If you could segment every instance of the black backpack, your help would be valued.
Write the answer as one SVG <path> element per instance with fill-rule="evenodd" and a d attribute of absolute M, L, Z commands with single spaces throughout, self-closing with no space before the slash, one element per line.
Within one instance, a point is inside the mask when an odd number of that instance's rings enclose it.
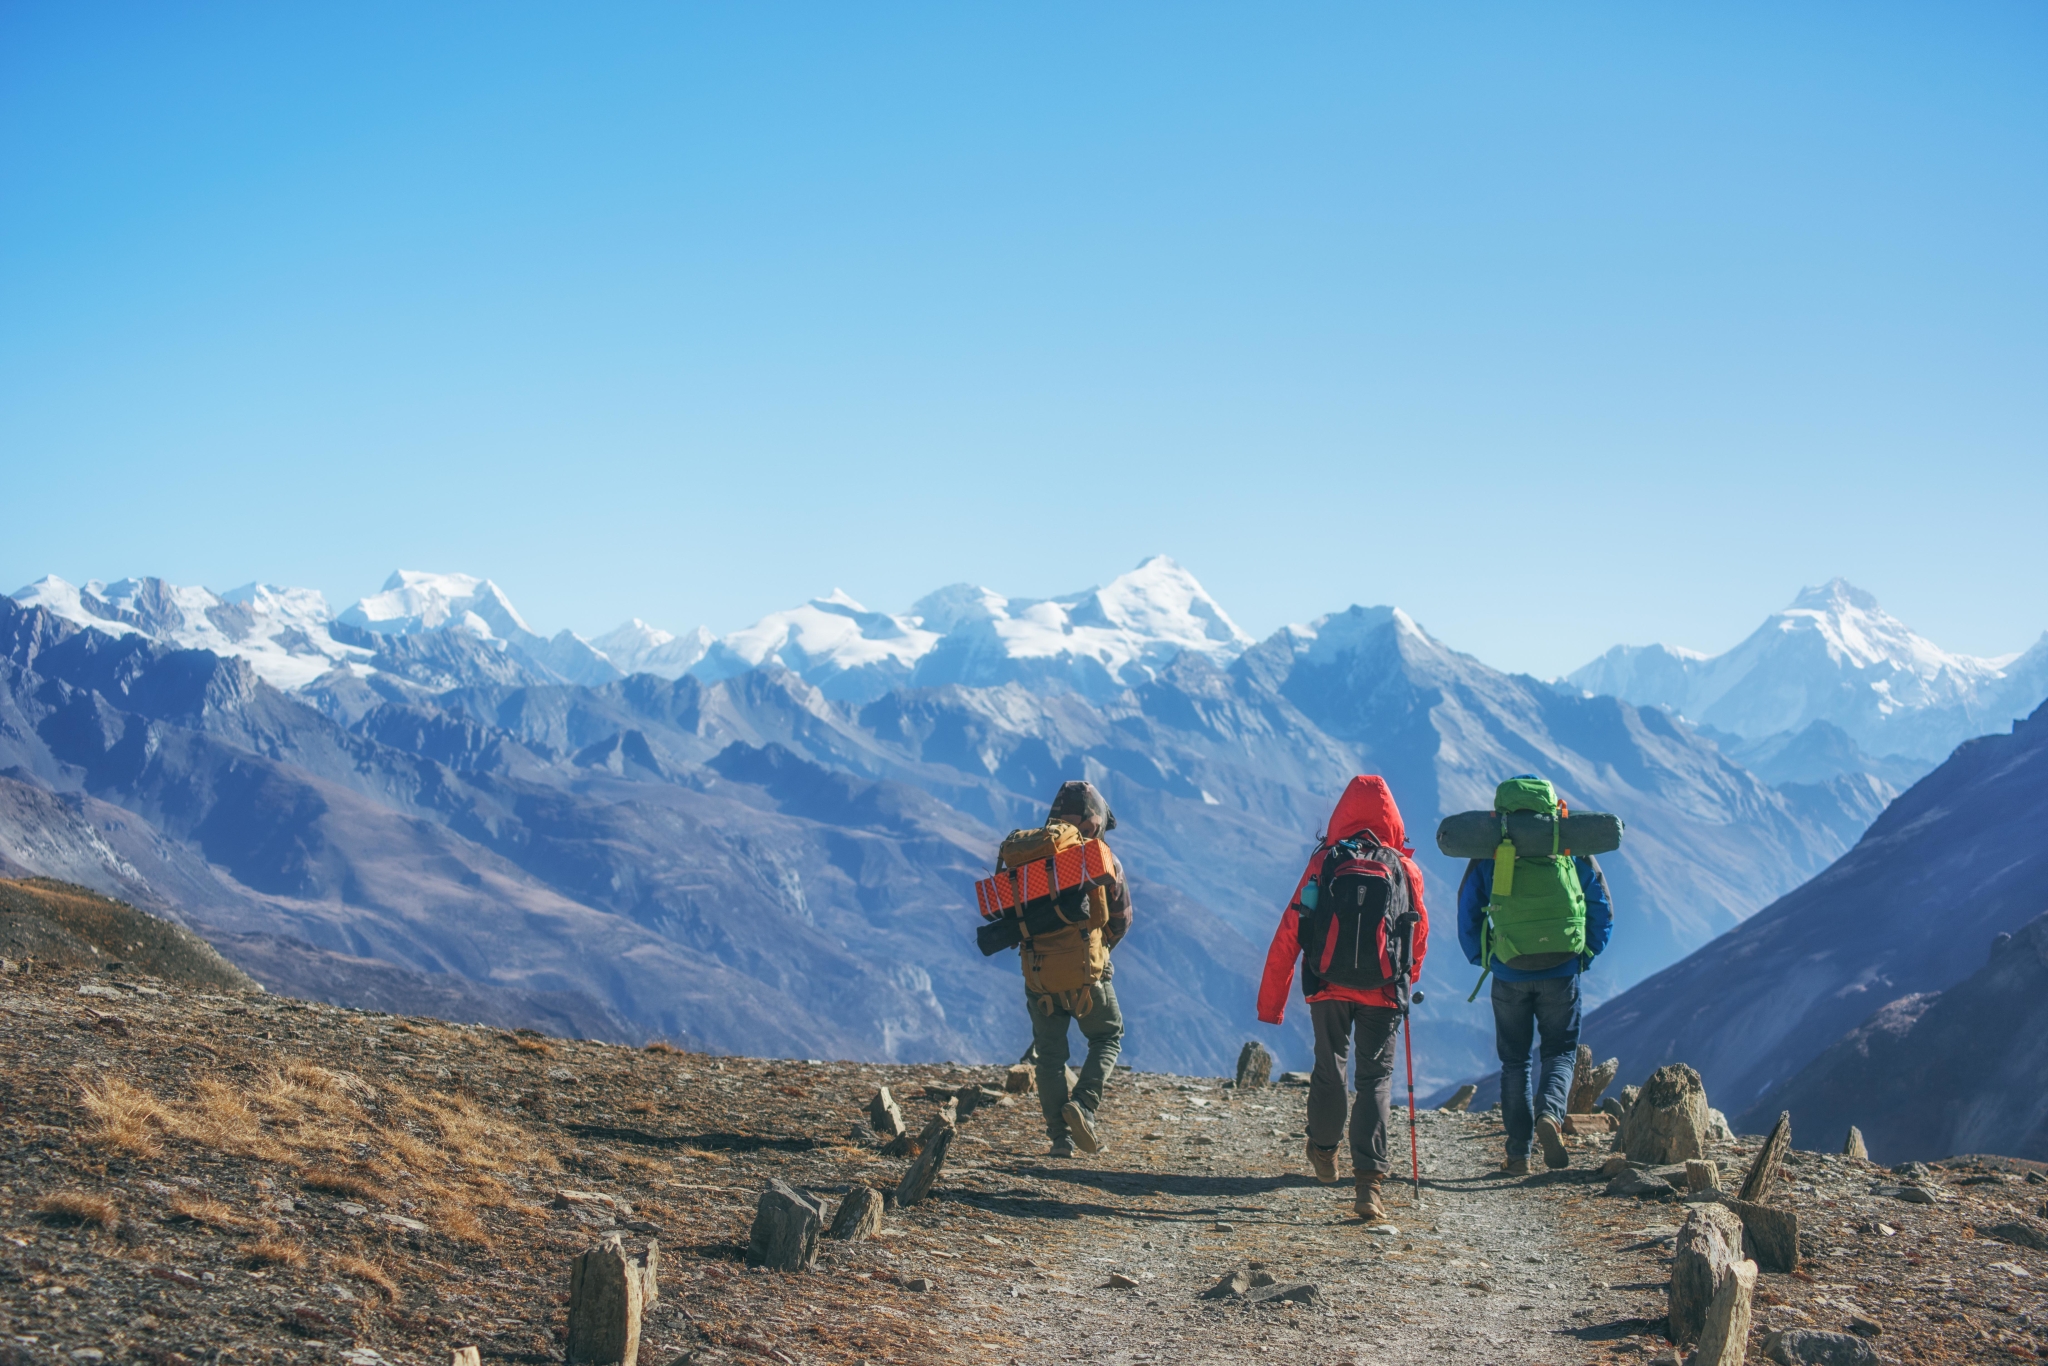
<path fill-rule="evenodd" d="M 1302 979 L 1304 995 L 1312 995 L 1326 984 L 1362 989 L 1382 988 L 1394 981 L 1383 969 L 1401 917 L 1410 909 L 1411 893 L 1399 851 L 1382 844 L 1368 831 L 1329 845 L 1316 880 L 1303 889 L 1298 934 L 1304 957 Z"/>

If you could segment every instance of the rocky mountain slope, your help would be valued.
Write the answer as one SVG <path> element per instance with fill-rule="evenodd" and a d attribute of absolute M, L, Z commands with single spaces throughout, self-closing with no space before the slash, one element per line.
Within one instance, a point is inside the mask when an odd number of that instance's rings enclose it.
<path fill-rule="evenodd" d="M 2048 905 L 2048 849 L 2038 832 L 2048 813 L 2048 705 L 2003 734 L 1974 739 L 1889 806 L 1854 847 L 1827 870 L 1708 946 L 1623 993 L 1588 1016 L 1585 1033 L 1596 1048 L 1622 1056 L 1625 1079 L 1682 1057 L 1696 1066 L 1731 1114 L 1793 1102 L 1814 1106 L 1814 1124 L 1858 1123 L 1915 1154 L 1943 1139 L 2017 1151 L 2038 1133 L 2038 1087 L 2013 1110 L 2000 1093 L 2009 1077 L 2029 1075 L 2039 1038 L 1999 1011 L 2018 1008 L 2038 927 L 2027 929 Z M 1935 1091 L 1878 1089 L 1853 1121 L 1842 1093 L 1857 1057 L 1882 1055 L 1951 1069 Z M 1893 1002 L 1952 990 L 1960 995 L 1939 1013 Z M 1942 1122 L 1907 1113 L 1931 1108 L 1938 1093 L 1959 1107 Z M 1918 1096 L 1890 1119 L 1879 1119 L 1884 1096 Z M 1830 1048 L 1830 1058 L 1795 1081 Z"/>
<path fill-rule="evenodd" d="M 1912 994 L 1885 1006 L 1751 1108 L 1748 1122 L 1788 1109 L 1814 1133 L 1825 1134 L 1859 1126 L 1873 1155 L 1884 1161 L 1928 1160 L 1956 1153 L 1996 1152 L 2048 1162 L 2048 1037 L 2048 911 L 2011 933 L 1995 936 L 1986 966 L 1944 991 Z"/>
<path fill-rule="evenodd" d="M 1797 759 L 1819 774 L 1869 772 L 1895 778 L 1898 764 L 1919 761 L 1915 777 L 1969 737 L 1997 730 L 2034 709 L 2048 693 L 2048 634 L 2022 655 L 1985 660 L 1944 651 L 1884 611 L 1873 596 L 1838 578 L 1819 588 L 1809 588 L 1737 646 L 1717 656 L 1665 645 L 1619 646 L 1568 676 L 1566 682 L 1578 690 L 1666 708 L 1755 748 L 1739 759 L 1763 771 L 1774 752 L 1795 746 L 1805 752 Z"/>
<path fill-rule="evenodd" d="M 961 1119 L 934 1190 L 921 1203 L 884 1210 L 878 1237 L 821 1241 L 817 1264 L 799 1272 L 751 1272 L 745 1261 L 757 1199 L 776 1180 L 835 1208 L 858 1187 L 893 1191 L 909 1166 L 863 1123 L 871 1095 L 887 1084 L 918 1131 L 957 1090 L 1000 1079 L 1001 1069 L 751 1059 L 577 1042 L 214 989 L 171 977 L 44 967 L 0 973 L 0 1154 L 0 1344 L 16 1366 L 255 1361 L 436 1366 L 467 1345 L 488 1361 L 541 1365 L 562 1360 L 572 1259 L 610 1236 L 654 1262 L 657 1296 L 642 1316 L 639 1361 L 685 1366 L 767 1363 L 1309 1360 L 1588 1363 L 1643 1360 L 1665 1348 L 1665 1288 L 1683 1206 L 1607 1196 L 1593 1141 L 1574 1139 L 1572 1169 L 1514 1182 L 1495 1171 L 1502 1134 L 1488 1115 L 1422 1115 L 1423 1207 L 1392 1191 L 1392 1223 L 1371 1232 L 1351 1216 L 1348 1187 L 1320 1187 L 1300 1171 L 1301 1090 L 1225 1088 L 1216 1078 L 1121 1072 L 1104 1097 L 1109 1150 L 1085 1159 L 1048 1160 L 1033 1096 L 982 1105 Z M 1760 1276 L 1749 1360 L 1773 1329 L 1841 1330 L 1863 1317 L 1885 1355 L 1927 1364 L 2027 1358 L 2041 1349 L 2047 1252 L 1982 1239 L 1974 1226 L 2018 1219 L 2045 1191 L 2000 1162 L 1914 1173 L 1933 1204 L 1905 1204 L 1896 1177 L 1859 1161 L 1794 1151 L 1783 1205 L 1801 1218 L 1801 1274 Z M 1274 1282 L 1274 1298 L 1203 1298 L 1233 1271 Z M 1754 1138 L 1709 1146 L 1721 1172 L 1739 1172 L 1755 1148 Z"/>

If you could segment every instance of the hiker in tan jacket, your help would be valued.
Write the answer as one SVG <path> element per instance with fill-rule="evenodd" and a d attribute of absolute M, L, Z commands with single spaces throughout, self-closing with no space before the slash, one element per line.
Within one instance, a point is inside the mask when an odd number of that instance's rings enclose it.
<path fill-rule="evenodd" d="M 1126 877 L 1111 853 L 1115 877 L 1105 885 L 1089 888 L 1090 914 L 1087 922 L 1033 938 L 1020 947 L 1027 1005 L 1031 1015 L 1038 1091 L 1054 1158 L 1072 1156 L 1076 1147 L 1091 1154 L 1100 1150 L 1104 1142 L 1096 1113 L 1120 1052 L 1124 1026 L 1112 985 L 1111 949 L 1127 934 L 1133 914 Z M 1061 844 L 1097 838 L 1115 827 L 1115 818 L 1101 794 L 1087 781 L 1064 782 L 1051 805 L 1045 826 Z M 1070 1094 L 1067 1078 L 1070 1021 L 1078 1025 L 1088 1051 Z"/>

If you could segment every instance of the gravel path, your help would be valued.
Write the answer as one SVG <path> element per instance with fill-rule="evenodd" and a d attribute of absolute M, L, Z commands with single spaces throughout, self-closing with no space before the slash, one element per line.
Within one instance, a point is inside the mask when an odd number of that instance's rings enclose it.
<path fill-rule="evenodd" d="M 1616 1255 L 1604 1246 L 1591 1251 L 1559 1225 L 1565 1202 L 1589 1195 L 1591 1152 L 1578 1155 L 1582 1170 L 1512 1182 L 1498 1173 L 1504 1135 L 1490 1117 L 1423 1113 L 1418 1130 L 1427 1171 L 1419 1208 L 1405 1183 L 1393 1193 L 1388 1226 L 1369 1228 L 1352 1215 L 1350 1180 L 1325 1188 L 1302 1173 L 1304 1090 L 1235 1091 L 1163 1077 L 1126 1077 L 1113 1090 L 1102 1115 L 1113 1141 L 1102 1154 L 1066 1161 L 1032 1158 L 990 1163 L 975 1186 L 941 1195 L 992 1213 L 1039 1221 L 1005 1275 L 969 1278 L 958 1307 L 1000 1325 L 1017 1362 L 1079 1357 L 1114 1362 L 1259 1360 L 1283 1352 L 1305 1362 L 1504 1361 L 1575 1362 L 1605 1359 L 1610 1348 L 1663 1314 L 1661 1277 L 1615 1288 Z M 1204 1302 L 1200 1294 L 1238 1266 L 1265 1272 L 1282 1285 L 1306 1281 L 1318 1288 L 1313 1302 Z M 1028 1145 L 1037 1117 L 1018 1108 L 1002 1126 L 1006 1139 Z M 1395 1157 L 1405 1170 L 1408 1154 L 1405 1121 Z M 1110 1286 L 1112 1272 L 1136 1282 L 1134 1289 Z M 1673 1231 L 1646 1227 L 1644 1243 Z"/>

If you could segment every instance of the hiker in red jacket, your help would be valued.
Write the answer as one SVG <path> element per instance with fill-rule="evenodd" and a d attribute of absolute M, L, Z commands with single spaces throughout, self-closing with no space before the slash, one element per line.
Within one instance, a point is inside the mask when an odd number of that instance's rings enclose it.
<path fill-rule="evenodd" d="M 1315 850 L 1285 910 L 1270 947 L 1259 994 L 1258 1015 L 1266 1024 L 1281 1024 L 1297 957 L 1303 955 L 1302 990 L 1311 1007 L 1315 1057 L 1307 1104 L 1307 1158 L 1317 1178 L 1326 1184 L 1337 1182 L 1336 1148 L 1344 1133 L 1345 1085 L 1343 1061 L 1357 1038 L 1356 1100 L 1349 1125 L 1356 1189 L 1354 1210 L 1369 1224 L 1386 1218 L 1379 1188 L 1390 1170 L 1387 1141 L 1395 1045 L 1401 1005 L 1390 935 L 1403 911 L 1416 914 L 1410 982 L 1419 980 L 1429 929 L 1421 875 L 1405 842 L 1405 827 L 1392 795 L 1381 776 L 1354 776 L 1332 812 L 1323 842 Z"/>

